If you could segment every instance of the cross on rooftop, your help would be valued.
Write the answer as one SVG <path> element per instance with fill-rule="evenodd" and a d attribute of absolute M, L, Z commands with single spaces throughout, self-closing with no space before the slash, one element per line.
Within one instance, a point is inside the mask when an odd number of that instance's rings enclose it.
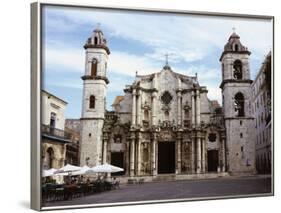
<path fill-rule="evenodd" d="M 169 56 L 174 55 L 173 53 L 166 53 L 165 55 L 164 53 L 166 65 L 170 64 L 169 63 Z"/>
<path fill-rule="evenodd" d="M 168 64 L 168 60 L 169 54 L 167 53 L 163 56 L 165 56 L 166 64 L 167 66 Z"/>
<path fill-rule="evenodd" d="M 97 25 L 96 29 L 99 30 L 100 30 L 101 25 L 102 24 L 98 22 Z"/>

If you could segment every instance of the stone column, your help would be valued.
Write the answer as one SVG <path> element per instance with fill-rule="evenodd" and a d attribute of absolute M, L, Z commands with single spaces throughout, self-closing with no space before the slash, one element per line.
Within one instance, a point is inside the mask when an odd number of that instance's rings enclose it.
<path fill-rule="evenodd" d="M 126 170 L 125 174 L 127 177 L 130 173 L 130 157 L 129 159 L 130 153 L 130 139 L 127 135 L 126 148 L 126 156 L 125 160 L 126 164 Z"/>
<path fill-rule="evenodd" d="M 181 138 L 177 138 L 176 147 L 176 174 L 180 174 L 181 172 Z"/>
<path fill-rule="evenodd" d="M 196 164 L 195 159 L 195 137 L 192 137 L 191 140 L 191 167 L 192 173 L 195 173 L 195 162 Z"/>
<path fill-rule="evenodd" d="M 135 136 L 133 136 L 131 137 L 130 148 L 130 177 L 133 177 L 135 172 Z"/>
<path fill-rule="evenodd" d="M 181 126 L 182 124 L 182 113 L 181 115 L 182 110 L 182 106 L 181 102 L 182 96 L 181 91 L 178 91 L 177 96 L 177 116 L 178 126 Z"/>
<path fill-rule="evenodd" d="M 137 106 L 137 125 L 141 125 L 141 106 L 142 102 L 141 104 L 142 96 L 142 92 L 140 89 L 138 93 Z"/>
<path fill-rule="evenodd" d="M 157 124 L 156 117 L 157 117 L 156 112 L 157 112 L 156 109 L 156 99 L 157 95 L 158 83 L 157 74 L 154 74 L 153 83 L 153 88 L 154 90 L 152 94 L 152 125 L 156 125 Z"/>
<path fill-rule="evenodd" d="M 205 140 L 203 137 L 201 143 L 202 141 L 202 172 L 205 173 L 206 171 L 206 158 L 205 160 L 206 154 L 206 147 Z"/>
<path fill-rule="evenodd" d="M 107 161 L 107 138 L 104 138 L 103 143 L 103 158 L 102 161 L 104 165 Z"/>
<path fill-rule="evenodd" d="M 133 93 L 132 94 L 133 98 L 132 105 L 132 126 L 135 126 L 136 124 L 136 89 L 133 89 Z"/>
<path fill-rule="evenodd" d="M 221 143 L 222 147 L 221 145 L 222 159 L 222 172 L 225 172 L 226 165 L 226 161 L 225 154 L 226 156 L 225 149 L 225 137 L 222 137 L 221 140 L 222 145 Z"/>
<path fill-rule="evenodd" d="M 201 171 L 201 138 L 199 137 L 197 137 L 197 173 L 200 173 Z"/>
<path fill-rule="evenodd" d="M 137 145 L 137 175 L 139 176 L 141 173 L 141 140 L 142 139 L 138 138 Z"/>
<path fill-rule="evenodd" d="M 196 92 L 196 124 L 198 128 L 200 125 L 200 92 L 198 89 Z"/>
<path fill-rule="evenodd" d="M 66 163 L 66 152 L 67 148 L 65 143 L 63 146 L 62 153 L 62 159 L 60 164 L 62 164 L 58 167 L 61 167 L 65 165 Z"/>
<path fill-rule="evenodd" d="M 153 176 L 157 175 L 156 166 L 156 135 L 153 135 L 151 146 L 151 173 Z"/>
<path fill-rule="evenodd" d="M 153 92 L 152 97 L 152 125 L 156 125 L 156 103 L 155 99 L 156 97 L 156 92 Z"/>
<path fill-rule="evenodd" d="M 191 121 L 192 127 L 195 127 L 195 95 L 193 90 L 191 93 L 191 108 L 192 106 Z"/>

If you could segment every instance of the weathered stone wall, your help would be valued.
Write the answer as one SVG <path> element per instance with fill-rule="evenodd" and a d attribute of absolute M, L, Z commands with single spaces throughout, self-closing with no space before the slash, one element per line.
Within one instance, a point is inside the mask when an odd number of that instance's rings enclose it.
<path fill-rule="evenodd" d="M 89 120 L 81 120 L 82 128 L 80 137 L 81 139 L 80 160 L 80 165 L 83 166 L 87 164 L 89 165 L 87 166 L 95 166 L 102 163 L 102 130 L 104 122 L 102 119 L 91 119 Z"/>
<path fill-rule="evenodd" d="M 64 166 L 65 159 L 66 153 L 66 144 L 54 143 L 54 141 L 44 138 L 42 141 L 42 169 L 50 169 L 52 168 L 59 169 Z M 48 148 L 49 150 L 50 148 L 53 152 L 53 154 L 54 154 L 52 159 L 50 159 L 52 162 L 51 168 L 48 168 L 46 164 L 47 164 L 47 157 L 46 157 Z M 57 183 L 63 183 L 63 176 L 53 176 L 52 179 L 56 180 Z"/>
<path fill-rule="evenodd" d="M 82 118 L 104 118 L 105 110 L 105 100 L 107 88 L 106 84 L 104 80 L 85 80 L 84 82 L 83 97 L 82 116 Z M 95 96 L 95 108 L 89 108 L 89 102 L 91 94 Z"/>
<path fill-rule="evenodd" d="M 251 173 L 255 172 L 255 147 L 253 129 L 253 119 L 236 119 L 226 119 L 225 123 L 227 132 L 226 131 L 227 141 L 227 156 L 228 168 L 229 172 L 236 173 L 242 173 L 247 172 Z M 240 125 L 240 121 L 242 121 L 242 125 Z"/>
<path fill-rule="evenodd" d="M 78 133 L 80 133 L 81 129 L 81 120 L 79 119 L 66 119 L 65 122 L 65 127 L 74 131 Z"/>

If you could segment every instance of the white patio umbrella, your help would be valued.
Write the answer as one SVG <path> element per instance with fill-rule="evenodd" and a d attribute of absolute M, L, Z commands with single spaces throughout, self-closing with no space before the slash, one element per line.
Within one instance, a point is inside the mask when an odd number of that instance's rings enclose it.
<path fill-rule="evenodd" d="M 73 172 L 81 170 L 81 167 L 72 165 L 70 164 L 68 164 L 63 167 L 57 170 L 54 174 L 61 175 L 65 175 L 62 173 L 68 173 L 69 176 L 72 172 Z"/>
<path fill-rule="evenodd" d="M 71 174 L 74 175 L 83 175 L 87 173 L 85 172 L 89 172 L 88 171 L 90 172 L 88 174 L 92 171 L 89 171 L 90 170 L 90 169 L 91 168 L 86 165 L 85 165 L 78 171 L 76 171 Z"/>
<path fill-rule="evenodd" d="M 72 174 L 71 172 L 62 172 L 58 173 L 54 173 L 53 176 L 68 176 Z"/>
<path fill-rule="evenodd" d="M 43 170 L 42 174 L 42 178 L 43 177 L 53 176 L 54 174 L 57 170 L 58 169 L 52 168 L 51 169 L 45 170 Z"/>
<path fill-rule="evenodd" d="M 124 169 L 119 167 L 118 167 L 105 163 L 105 164 L 94 166 L 96 167 L 91 168 L 88 172 L 104 173 L 112 173 L 124 171 Z"/>

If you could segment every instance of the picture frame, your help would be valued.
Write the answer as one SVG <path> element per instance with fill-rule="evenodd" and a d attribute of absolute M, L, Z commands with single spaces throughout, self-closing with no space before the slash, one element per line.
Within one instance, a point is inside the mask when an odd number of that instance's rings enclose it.
<path fill-rule="evenodd" d="M 217 199 L 268 196 L 274 195 L 274 140 L 273 136 L 274 118 L 274 93 L 273 88 L 274 68 L 274 16 L 217 13 L 144 8 L 109 7 L 36 2 L 31 4 L 31 164 L 31 209 L 44 210 L 159 203 Z M 225 92 L 221 107 L 216 107 L 217 102 L 210 101 L 207 96 L 208 86 L 200 86 L 200 71 L 191 76 L 183 71 L 179 74 L 170 64 L 178 64 L 185 57 L 195 58 L 190 61 L 185 61 L 189 66 L 205 57 L 187 51 L 190 55 L 176 57 L 178 48 L 173 49 L 173 44 L 168 44 L 166 52 L 157 45 L 149 43 L 149 37 L 145 41 L 157 51 L 150 55 L 141 47 L 137 46 L 138 50 L 134 50 L 135 42 L 127 44 L 124 40 L 129 39 L 140 41 L 140 37 L 121 37 L 116 30 L 116 35 L 111 35 L 113 42 L 105 40 L 104 35 L 99 29 L 93 33 L 98 37 L 80 38 L 87 41 L 80 46 L 86 50 L 86 68 L 80 73 L 83 81 L 102 81 L 103 87 L 86 89 L 85 83 L 83 89 L 85 95 L 97 89 L 98 93 L 86 98 L 80 96 L 82 104 L 82 115 L 77 121 L 69 119 L 67 124 L 60 128 L 51 127 L 53 122 L 58 125 L 66 119 L 46 108 L 46 99 L 53 99 L 48 105 L 65 110 L 67 103 L 64 99 L 47 91 L 46 79 L 55 79 L 45 75 L 50 72 L 46 64 L 54 52 L 47 54 L 46 50 L 49 37 L 46 32 L 50 25 L 46 24 L 49 17 L 46 8 L 55 9 L 59 17 L 60 10 L 72 10 L 90 13 L 113 13 L 144 17 L 151 16 L 159 21 L 166 18 L 173 21 L 173 17 L 190 18 L 194 21 L 201 18 L 214 20 L 219 19 L 250 21 L 254 23 L 266 22 L 268 43 L 271 47 L 267 54 L 256 67 L 256 78 L 250 76 L 251 68 L 246 68 L 251 53 L 240 39 L 233 26 L 228 26 L 230 37 L 225 39 L 226 43 L 221 44 L 222 52 L 216 63 L 223 63 L 220 88 Z M 44 192 L 42 175 L 46 170 L 44 165 L 51 165 L 52 153 L 47 153 L 42 144 L 53 143 L 45 139 L 54 140 L 53 136 L 60 137 L 60 143 L 64 141 L 61 149 L 63 162 L 56 164 L 58 177 L 51 180 L 65 183 L 77 170 L 59 171 L 71 161 L 66 160 L 66 149 L 74 140 L 79 142 L 71 147 L 69 153 L 74 150 L 77 161 L 70 157 L 75 166 L 87 166 L 92 167 L 107 163 L 118 166 L 121 161 L 124 166 L 117 177 L 125 191 L 137 186 L 141 193 L 145 194 L 155 186 L 155 190 L 166 189 L 165 183 L 180 184 L 179 188 L 190 187 L 195 184 L 194 180 L 214 181 L 219 180 L 217 185 L 231 179 L 256 182 L 257 186 L 261 186 L 260 192 L 242 193 L 232 192 L 229 188 L 229 194 L 212 194 L 208 196 L 209 190 L 203 190 L 201 195 L 189 195 L 179 191 L 169 197 L 160 193 L 158 199 L 117 200 L 113 202 L 104 202 L 94 197 L 91 201 L 84 201 L 95 196 L 95 192 L 79 193 L 77 187 L 70 199 L 65 186 L 57 188 L 64 191 L 59 196 L 57 191 L 46 199 Z M 154 59 L 159 66 L 159 57 L 163 57 L 163 67 L 153 72 L 145 71 L 145 66 L 133 76 L 139 85 L 133 83 L 132 78 L 127 79 L 133 84 L 128 86 L 115 84 L 124 88 L 124 93 L 129 95 L 117 96 L 113 104 L 114 112 L 99 109 L 107 106 L 105 100 L 96 98 L 114 78 L 108 79 L 107 76 L 98 75 L 102 68 L 93 65 L 106 62 L 103 69 L 107 71 L 107 61 L 111 51 L 123 50 L 117 44 L 118 39 L 122 39 L 123 44 L 134 53 L 140 51 L 137 55 Z M 222 128 L 214 124 L 210 115 L 216 114 L 216 108 L 218 115 L 223 115 Z M 96 48 L 101 50 L 100 54 L 108 56 L 94 58 L 95 60 L 87 61 L 92 55 L 90 50 Z M 90 141 L 101 142 L 101 150 L 97 153 L 88 150 L 99 150 L 99 147 L 87 147 Z M 98 124 L 93 121 L 99 113 L 107 123 Z M 267 97 L 259 96 L 255 90 L 266 91 Z M 63 129 L 71 127 L 71 138 L 64 138 L 68 132 Z M 48 111 L 50 124 L 44 124 L 45 115 Z M 228 61 L 237 56 L 242 64 Z M 178 82 L 169 81 L 172 72 Z M 205 107 L 204 98 L 213 106 Z M 118 108 L 131 107 L 126 113 Z M 155 36 L 151 42 L 163 42 Z M 100 130 L 102 139 L 94 139 Z M 153 96 L 157 97 L 156 106 L 152 103 Z M 130 54 L 119 54 L 131 60 Z M 262 149 L 267 147 L 267 151 L 259 152 L 257 146 Z M 165 29 L 174 29 L 172 25 L 162 27 Z M 134 141 L 135 151 L 131 151 L 132 141 Z M 251 101 L 256 105 L 245 108 Z M 144 26 L 148 26 L 149 18 L 144 21 Z M 150 98 L 141 95 L 147 93 L 151 94 Z M 230 88 L 240 87 L 242 92 Z M 235 188 L 238 184 L 227 182 Z M 109 138 L 105 146 L 105 134 Z M 76 14 L 67 21 L 75 20 Z M 113 50 L 108 47 L 108 43 L 114 46 Z M 77 130 L 75 125 L 81 125 L 81 129 Z M 129 154 L 120 155 L 120 150 Z M 109 153 L 108 146 L 115 151 Z M 150 81 L 151 88 L 145 88 Z M 207 112 L 200 113 L 200 107 Z M 243 145 L 236 145 L 238 139 Z M 183 96 L 190 93 L 185 101 Z M 180 106 L 180 111 L 172 110 Z M 172 118 L 178 119 L 175 125 Z M 263 100 L 263 104 L 258 104 L 259 100 Z M 127 113 L 131 118 L 123 117 Z M 105 178 L 110 178 L 109 171 Z M 219 147 L 213 148 L 217 142 Z M 204 28 L 203 20 L 200 27 Z M 122 77 L 125 73 L 118 72 Z M 95 174 L 89 181 L 96 178 Z M 268 113 L 262 116 L 258 113 Z M 124 119 L 130 121 L 121 123 Z M 103 195 L 103 189 L 98 196 Z M 192 89 L 185 85 L 192 85 Z M 159 188 L 153 184 L 160 184 Z M 164 78 L 161 73 L 166 73 Z M 231 69 L 225 66 L 233 66 Z M 162 83 L 166 79 L 168 83 Z M 92 65 L 88 67 L 87 62 Z M 262 166 L 258 167 L 260 161 Z M 88 104 L 87 109 L 83 109 Z M 93 116 L 90 120 L 88 116 Z"/>

